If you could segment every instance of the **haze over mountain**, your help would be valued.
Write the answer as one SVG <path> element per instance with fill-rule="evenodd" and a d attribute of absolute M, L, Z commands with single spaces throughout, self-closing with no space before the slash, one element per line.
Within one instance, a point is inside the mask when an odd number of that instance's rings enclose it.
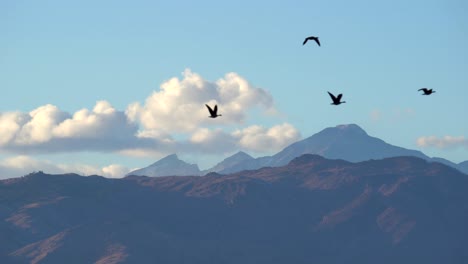
<path fill-rule="evenodd" d="M 225 159 L 210 169 L 201 172 L 193 170 L 192 172 L 184 175 L 196 175 L 214 172 L 225 174 L 246 170 L 251 170 L 269 166 L 274 167 L 282 166 L 288 164 L 291 160 L 304 154 L 316 154 L 327 158 L 336 159 L 341 159 L 353 162 L 365 161 L 372 159 L 380 159 L 389 157 L 408 156 L 412 156 L 439 162 L 458 169 L 463 172 L 468 173 L 468 166 L 463 163 L 457 164 L 442 158 L 431 158 L 419 151 L 407 149 L 389 144 L 378 138 L 370 136 L 360 127 L 356 123 L 327 128 L 307 138 L 294 143 L 272 156 L 267 156 L 258 158 L 254 158 L 244 152 L 239 152 Z M 131 172 L 127 175 L 161 176 L 182 175 L 177 173 L 179 169 L 177 163 L 169 163 L 165 165 L 165 172 L 151 173 L 157 170 L 153 165 L 149 166 L 153 169 L 144 170 L 144 172 L 138 171 L 138 173 Z"/>
<path fill-rule="evenodd" d="M 109 179 L 97 176 L 31 174 L 24 177 L 0 181 L 0 263 L 264 263 L 375 263 L 468 263 L 468 257 L 468 191 L 468 176 L 448 166 L 414 157 L 399 157 L 353 163 L 342 160 L 331 160 L 315 155 L 305 155 L 294 159 L 286 166 L 265 168 L 221 176 L 215 172 L 206 176 L 154 177 L 130 176 L 123 179 Z"/>
<path fill-rule="evenodd" d="M 258 168 L 257 161 L 256 159 L 246 153 L 242 151 L 240 151 L 235 154 L 225 159 L 211 168 L 203 172 L 206 172 L 204 173 L 215 172 L 221 172 L 225 174 L 235 172 L 235 168 L 238 166 L 243 166 L 241 167 L 245 170 L 250 169 L 254 169 Z"/>
<path fill-rule="evenodd" d="M 292 144 L 272 157 L 271 163 L 277 165 L 282 165 L 286 164 L 293 159 L 303 154 L 315 154 L 334 159 L 342 159 L 354 162 L 372 159 L 380 159 L 388 157 L 401 156 L 413 156 L 423 158 L 428 158 L 422 152 L 403 148 L 391 145 L 380 139 L 368 135 L 362 128 L 355 124 L 350 124 L 346 125 L 339 125 L 335 127 L 329 127 L 315 134 L 308 138 Z"/>
<path fill-rule="evenodd" d="M 199 175 L 200 171 L 197 164 L 189 164 L 179 159 L 176 154 L 172 154 L 165 157 L 147 167 L 140 169 L 132 171 L 130 174 L 139 176 L 137 175 L 145 176 L 150 175 L 155 177 L 160 176 L 178 176 L 195 175 Z"/>

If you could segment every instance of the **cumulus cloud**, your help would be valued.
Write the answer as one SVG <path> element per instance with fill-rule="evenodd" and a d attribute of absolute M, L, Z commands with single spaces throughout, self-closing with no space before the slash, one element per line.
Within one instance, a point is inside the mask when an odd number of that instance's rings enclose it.
<path fill-rule="evenodd" d="M 301 136 L 298 130 L 288 123 L 274 126 L 270 128 L 266 128 L 262 126 L 256 125 L 250 126 L 243 129 L 236 130 L 230 133 L 226 133 L 221 130 L 216 130 L 200 129 L 193 134 L 191 141 L 195 146 L 199 146 L 211 152 L 231 152 L 240 149 L 247 151 L 260 152 L 258 153 L 277 151 L 300 139 Z"/>
<path fill-rule="evenodd" d="M 468 148 L 468 139 L 467 139 L 463 136 L 449 136 L 439 137 L 441 138 L 434 136 L 424 136 L 417 139 L 417 145 L 421 147 L 425 147 L 444 148 L 450 148 L 463 147 Z"/>
<path fill-rule="evenodd" d="M 163 83 L 160 88 L 160 91 L 156 91 L 148 97 L 143 105 L 138 102 L 133 103 L 128 106 L 126 112 L 130 120 L 140 122 L 144 129 L 163 131 L 167 133 L 172 133 L 191 132 L 204 125 L 219 124 L 239 124 L 245 121 L 248 111 L 255 107 L 258 107 L 270 112 L 274 111 L 273 100 L 271 96 L 266 90 L 254 87 L 242 77 L 235 73 L 228 73 L 222 78 L 215 82 L 206 81 L 199 75 L 188 69 L 183 72 L 183 79 L 173 78 Z M 219 118 L 215 120 L 207 118 L 208 112 L 204 104 L 213 105 L 218 104 L 218 113 L 223 115 L 223 118 Z"/>
<path fill-rule="evenodd" d="M 23 124 L 21 129 L 17 135 L 15 139 L 16 143 L 23 145 L 29 145 L 49 141 L 52 137 L 52 131 L 55 126 L 67 118 L 68 114 L 61 111 L 55 106 L 48 104 L 49 105 L 42 106 L 30 112 L 27 118 L 26 117 L 27 123 Z"/>
<path fill-rule="evenodd" d="M 127 118 L 124 112 L 115 110 L 107 101 L 98 101 L 93 110 L 83 109 L 76 112 L 72 115 L 62 111 L 55 106 L 49 104 L 35 109 L 28 113 L 10 112 L 0 114 L 0 124 L 1 132 L 0 147 L 7 150 L 21 152 L 43 152 L 66 151 L 77 151 L 86 150 L 109 151 L 116 150 L 137 144 L 151 144 L 151 142 L 134 137 L 138 130 L 138 125 L 130 122 Z"/>
<path fill-rule="evenodd" d="M 102 173 L 105 177 L 114 178 L 120 178 L 124 176 L 131 171 L 130 169 L 124 166 L 116 164 L 111 164 L 111 165 L 104 167 L 101 169 Z"/>
<path fill-rule="evenodd" d="M 98 101 L 92 109 L 83 108 L 73 113 L 68 113 L 51 104 L 41 106 L 29 112 L 12 112 L 0 113 L 0 151 L 18 154 L 85 151 L 114 152 L 135 156 L 159 156 L 169 153 L 197 153 L 212 154 L 225 153 L 241 150 L 260 152 L 274 152 L 301 138 L 299 132 L 290 124 L 286 123 L 270 127 L 255 125 L 244 126 L 249 116 L 259 110 L 266 114 L 276 113 L 272 96 L 265 90 L 254 86 L 236 73 L 228 73 L 217 81 L 209 81 L 187 69 L 181 79 L 172 78 L 162 83 L 159 90 L 152 93 L 143 104 L 136 102 L 129 104 L 125 111 L 119 111 L 106 101 Z M 218 113 L 223 116 L 215 119 L 209 118 L 205 104 L 218 105 Z M 105 170 L 110 175 L 119 172 L 119 167 L 110 167 Z"/>
<path fill-rule="evenodd" d="M 13 112 L 1 113 L 0 116 L 0 124 L 2 139 L 0 139 L 0 144 L 4 145 L 13 142 L 18 145 L 31 145 L 49 141 L 52 137 L 52 129 L 60 122 L 67 118 L 67 114 L 61 111 L 55 106 L 49 104 L 37 108 L 28 113 Z"/>
<path fill-rule="evenodd" d="M 239 143 L 244 149 L 253 151 L 258 152 L 265 152 L 273 150 L 279 150 L 296 141 L 300 139 L 301 136 L 298 130 L 288 123 L 283 124 L 274 126 L 270 128 L 266 128 L 258 125 L 251 126 L 241 130 L 238 130 L 233 133 L 234 137 L 239 138 Z"/>
<path fill-rule="evenodd" d="M 26 115 L 22 113 L 18 112 L 8 112 L 6 113 L 0 113 L 0 146 L 4 145 L 11 141 L 15 136 L 21 128 L 25 123 Z"/>
<path fill-rule="evenodd" d="M 101 167 L 83 164 L 55 164 L 47 160 L 43 160 L 35 159 L 31 157 L 23 155 L 12 157 L 0 160 L 0 179 L 19 177 L 37 171 L 42 171 L 46 173 L 52 174 L 75 173 L 85 176 L 92 175 L 98 175 L 110 178 L 121 178 L 131 171 L 130 169 L 121 165 L 113 164 L 101 168 Z"/>
<path fill-rule="evenodd" d="M 121 135 L 127 135 L 135 132 L 137 127 L 132 127 L 127 121 L 124 113 L 116 111 L 107 101 L 98 101 L 92 111 L 86 109 L 82 109 L 76 112 L 72 117 L 67 119 L 53 127 L 52 133 L 55 137 L 62 138 L 99 138 L 106 137 L 112 134 L 116 136 Z M 120 133 L 109 133 L 118 131 Z"/>
<path fill-rule="evenodd" d="M 231 152 L 236 149 L 238 149 L 237 140 L 231 134 L 227 133 L 220 129 L 211 130 L 206 128 L 201 128 L 203 129 L 199 129 L 193 133 L 190 139 L 190 145 L 194 148 L 199 148 L 201 151 L 211 153 L 222 153 Z"/>

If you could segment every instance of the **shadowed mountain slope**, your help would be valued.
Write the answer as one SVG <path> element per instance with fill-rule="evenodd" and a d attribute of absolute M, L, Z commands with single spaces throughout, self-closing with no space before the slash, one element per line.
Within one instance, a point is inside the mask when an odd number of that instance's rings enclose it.
<path fill-rule="evenodd" d="M 99 176 L 83 177 L 76 175 L 50 175 L 38 173 L 19 178 L 0 181 L 0 263 L 257 263 L 466 263 L 468 259 L 468 192 L 468 175 L 439 163 L 431 163 L 415 157 L 398 157 L 354 163 L 342 160 L 331 160 L 315 155 L 304 155 L 281 167 L 271 167 L 225 175 L 211 173 L 207 176 L 157 177 L 130 176 L 123 179 L 107 179 Z"/>

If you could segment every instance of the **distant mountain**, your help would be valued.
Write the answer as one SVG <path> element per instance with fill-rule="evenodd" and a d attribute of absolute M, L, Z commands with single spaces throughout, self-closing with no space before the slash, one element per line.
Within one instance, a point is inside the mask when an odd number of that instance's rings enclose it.
<path fill-rule="evenodd" d="M 235 172 L 250 169 L 256 169 L 267 166 L 276 167 L 285 165 L 295 158 L 305 154 L 316 154 L 327 158 L 336 159 L 341 159 L 353 162 L 399 156 L 413 156 L 428 159 L 430 158 L 419 151 L 411 150 L 391 145 L 380 139 L 370 136 L 361 128 L 353 123 L 348 125 L 339 125 L 335 127 L 329 127 L 305 139 L 292 144 L 273 156 L 263 157 L 259 158 L 254 161 L 250 160 L 246 163 L 235 163 L 231 168 L 225 167 L 224 170 L 231 172 Z M 222 171 L 216 171 L 219 173 L 225 173 Z"/>
<path fill-rule="evenodd" d="M 161 176 L 177 176 L 196 175 L 200 175 L 201 172 L 196 164 L 189 164 L 179 159 L 176 154 L 172 154 L 154 163 L 147 167 L 141 169 L 135 170 L 126 175 L 147 176 L 152 176 L 156 177 Z"/>
<path fill-rule="evenodd" d="M 227 158 L 210 169 L 200 172 L 198 168 L 194 165 L 190 165 L 178 159 L 172 155 L 163 159 L 148 167 L 128 174 L 145 176 L 198 175 L 203 175 L 207 173 L 214 172 L 222 174 L 227 174 L 247 170 L 253 170 L 265 167 L 277 167 L 286 165 L 295 158 L 305 154 L 315 154 L 332 159 L 340 159 L 355 162 L 392 157 L 405 156 L 412 156 L 442 163 L 457 169 L 468 174 L 468 164 L 457 164 L 442 158 L 431 158 L 419 151 L 404 148 L 392 145 L 378 138 L 368 135 L 362 128 L 355 124 L 348 124 L 327 128 L 307 138 L 294 143 L 290 145 L 275 155 L 256 158 L 254 158 L 244 152 L 239 152 Z M 170 157 L 171 162 L 166 161 Z M 187 166 L 192 166 L 190 170 Z"/>
<path fill-rule="evenodd" d="M 207 176 L 157 177 L 130 176 L 123 179 L 111 179 L 94 176 L 32 174 L 24 177 L 0 181 L 0 263 L 225 263 L 268 264 L 285 263 L 320 263 L 324 264 L 353 263 L 398 263 L 455 264 L 468 263 L 468 203 L 468 176 L 450 167 L 414 157 L 399 157 L 353 163 L 342 160 L 331 160 L 315 155 L 302 155 L 283 167 L 271 167 L 225 175 L 211 173 Z"/>
<path fill-rule="evenodd" d="M 235 154 L 225 159 L 210 169 L 206 170 L 201 174 L 205 174 L 211 172 L 216 172 L 224 174 L 228 174 L 234 172 L 236 166 L 242 166 L 243 169 L 247 169 L 251 168 L 254 169 L 259 168 L 257 164 L 256 159 L 244 152 L 240 151 Z"/>
<path fill-rule="evenodd" d="M 459 165 L 442 158 L 431 158 L 419 151 L 407 149 L 389 144 L 378 138 L 370 136 L 360 127 L 356 123 L 327 128 L 303 140 L 293 143 L 278 153 L 272 156 L 263 157 L 234 164 L 230 167 L 226 166 L 221 171 L 213 170 L 223 174 L 226 172 L 230 173 L 245 170 L 250 170 L 268 166 L 272 167 L 276 167 L 285 165 L 295 158 L 305 154 L 315 154 L 332 159 L 341 159 L 353 162 L 364 161 L 374 159 L 381 159 L 390 157 L 407 156 L 412 156 L 422 158 L 431 161 L 436 161 L 455 168 L 465 173 L 468 173 L 468 165 Z"/>
<path fill-rule="evenodd" d="M 315 134 L 310 137 L 292 144 L 272 157 L 271 163 L 276 166 L 284 165 L 293 159 L 304 154 L 316 154 L 327 158 L 336 159 L 342 159 L 354 162 L 400 156 L 413 156 L 423 158 L 429 158 L 420 151 L 411 150 L 391 145 L 380 139 L 370 136 L 361 128 L 357 125 L 353 124 L 348 125 L 339 125 L 335 127 L 329 127 Z"/>

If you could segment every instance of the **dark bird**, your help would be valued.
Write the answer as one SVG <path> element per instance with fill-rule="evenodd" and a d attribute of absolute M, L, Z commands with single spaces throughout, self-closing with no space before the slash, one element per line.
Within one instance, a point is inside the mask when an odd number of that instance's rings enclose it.
<path fill-rule="evenodd" d="M 422 88 L 417 91 L 421 91 L 421 89 L 424 93 L 421 95 L 429 95 L 433 93 L 434 93 L 436 92 L 431 89 L 423 88 Z"/>
<path fill-rule="evenodd" d="M 218 108 L 217 110 L 217 105 L 214 106 L 214 109 L 213 109 L 209 106 L 206 104 L 205 104 L 208 109 L 208 110 L 210 114 L 210 116 L 208 117 L 212 118 L 216 118 L 217 116 L 221 116 L 223 115 L 218 115 L 217 112 Z"/>
<path fill-rule="evenodd" d="M 345 101 L 341 101 L 342 95 L 343 94 L 340 94 L 336 97 L 332 94 L 329 92 L 328 93 L 333 101 L 334 102 L 330 104 L 334 105 L 338 105 L 342 103 L 346 103 Z"/>
<path fill-rule="evenodd" d="M 319 47 L 320 45 L 319 37 L 311 36 L 310 36 L 306 38 L 305 39 L 303 43 L 304 46 L 306 44 L 308 40 L 314 40 L 318 45 Z"/>

